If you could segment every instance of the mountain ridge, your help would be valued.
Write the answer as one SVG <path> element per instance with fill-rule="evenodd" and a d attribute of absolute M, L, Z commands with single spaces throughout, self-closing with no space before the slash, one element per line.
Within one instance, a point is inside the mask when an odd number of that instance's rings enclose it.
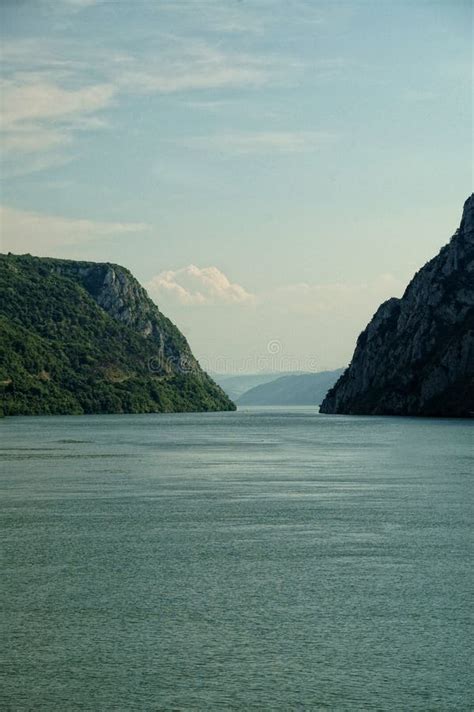
<path fill-rule="evenodd" d="M 337 379 L 342 373 L 344 369 L 338 369 L 331 371 L 325 371 L 314 373 L 284 374 L 272 380 L 249 389 L 236 400 L 237 405 L 317 405 Z"/>
<path fill-rule="evenodd" d="M 285 372 L 275 371 L 273 372 L 247 373 L 245 374 L 226 374 L 210 372 L 212 378 L 227 394 L 231 400 L 236 401 L 247 392 L 257 386 L 274 381 L 283 376 L 298 375 L 304 372 L 291 371 Z"/>
<path fill-rule="evenodd" d="M 152 301 L 144 289 L 127 269 L 111 263 L 76 262 L 78 261 L 9 254 L 0 256 L 0 387 L 4 414 L 33 414 L 174 412 L 196 410 L 233 410 L 236 406 L 200 367 L 183 335 Z"/>
<path fill-rule="evenodd" d="M 474 413 L 474 193 L 465 202 L 460 226 L 446 246 L 416 273 L 400 299 L 392 298 L 382 304 L 367 327 L 359 336 L 351 364 L 321 403 L 321 413 L 385 415 L 408 415 L 450 417 L 471 417 Z"/>

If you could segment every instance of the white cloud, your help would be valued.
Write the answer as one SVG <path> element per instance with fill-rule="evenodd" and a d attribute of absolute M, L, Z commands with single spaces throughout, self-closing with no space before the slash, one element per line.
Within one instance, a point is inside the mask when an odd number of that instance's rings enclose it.
<path fill-rule="evenodd" d="M 37 75 L 19 73 L 12 79 L 3 81 L 1 86 L 2 96 L 1 131 L 0 138 L 2 150 L 8 158 L 3 165 L 3 174 L 8 177 L 30 173 L 66 163 L 73 158 L 62 150 L 72 143 L 76 131 L 102 129 L 106 124 L 104 120 L 94 114 L 110 105 L 116 90 L 111 84 L 99 84 L 77 89 L 65 89 L 52 81 L 37 81 Z"/>
<path fill-rule="evenodd" d="M 161 298 L 170 299 L 184 305 L 200 305 L 222 303 L 247 303 L 253 301 L 253 296 L 240 285 L 230 281 L 226 275 L 216 267 L 212 266 L 200 268 L 193 264 L 175 271 L 170 270 L 162 272 L 150 280 L 146 286 L 151 295 L 159 302 Z"/>
<path fill-rule="evenodd" d="M 72 14 L 73 15 L 80 12 L 101 2 L 101 0 L 37 0 L 38 3 L 43 6 L 43 11 L 48 13 L 51 15 L 55 14 L 64 15 Z"/>
<path fill-rule="evenodd" d="M 66 132 L 42 127 L 34 125 L 23 125 L 4 133 L 1 140 L 2 149 L 7 153 L 34 153 L 47 150 L 71 143 L 71 138 Z"/>
<path fill-rule="evenodd" d="M 2 162 L 2 178 L 9 178 L 26 175 L 52 168 L 63 166 L 73 160 L 73 156 L 69 155 L 64 152 L 49 151 L 32 153 L 22 149 L 20 152 L 18 149 L 15 153 L 6 151 L 4 152 L 5 156 Z"/>
<path fill-rule="evenodd" d="M 91 69 L 91 59 L 89 53 L 85 54 L 79 51 L 80 47 L 71 42 L 66 43 L 61 41 L 35 37 L 23 37 L 12 40 L 4 39 L 2 43 L 2 63 L 5 76 L 24 81 L 43 81 L 47 77 L 56 79 L 77 76 L 81 71 L 86 72 Z"/>
<path fill-rule="evenodd" d="M 335 367 L 349 361 L 359 333 L 368 323 L 380 304 L 389 298 L 403 294 L 406 283 L 389 274 L 382 274 L 365 283 L 289 284 L 266 291 L 256 289 L 254 294 L 238 284 L 234 284 L 217 268 L 199 268 L 190 266 L 179 270 L 163 272 L 145 285 L 152 296 L 170 317 L 184 329 L 197 355 L 211 370 L 222 371 L 295 370 L 308 368 L 309 363 L 316 363 L 318 369 Z M 267 345 L 277 343 L 279 353 L 269 352 Z"/>
<path fill-rule="evenodd" d="M 4 206 L 0 210 L 0 230 L 2 251 L 20 253 L 30 252 L 42 256 L 48 255 L 54 248 L 65 245 L 70 245 L 117 236 L 126 233 L 134 233 L 149 229 L 147 225 L 143 223 L 100 222 L 83 219 L 73 219 L 33 212 L 18 210 Z"/>
<path fill-rule="evenodd" d="M 197 23 L 199 28 L 212 32 L 234 34 L 239 33 L 262 34 L 265 27 L 265 16 L 258 12 L 262 8 L 254 1 L 252 8 L 247 4 L 234 2 L 230 3 L 215 2 L 215 0 L 200 0 L 198 13 L 189 11 L 194 10 L 193 4 L 182 0 L 178 2 L 165 0 L 160 6 L 160 10 L 180 16 L 181 22 L 189 21 L 190 16 Z"/>
<path fill-rule="evenodd" d="M 83 46 L 31 39 L 5 43 L 2 47 L 3 72 L 5 77 L 2 82 L 2 146 L 12 153 L 39 152 L 45 153 L 73 142 L 75 133 L 81 128 L 89 130 L 108 125 L 99 114 L 125 97 L 136 94 L 174 93 L 222 88 L 257 87 L 276 81 L 295 70 L 296 66 L 284 58 L 234 52 L 191 37 L 160 35 L 153 51 L 138 51 L 133 54 L 119 53 L 107 53 L 99 48 L 86 52 Z M 14 165 L 10 174 L 18 172 Z M 27 172 L 27 164 L 20 171 Z"/>
<path fill-rule="evenodd" d="M 327 132 L 309 131 L 258 131 L 254 132 L 240 132 L 220 134 L 212 136 L 192 137 L 181 141 L 182 145 L 197 149 L 212 150 L 225 155 L 240 155 L 274 153 L 297 153 L 316 150 L 336 139 L 335 135 Z"/>
<path fill-rule="evenodd" d="M 81 9 L 91 6 L 97 3 L 98 0 L 62 0 L 63 4 L 70 7 L 74 8 Z"/>
<path fill-rule="evenodd" d="M 159 7 L 160 11 L 172 12 L 180 16 L 180 22 L 188 23 L 202 31 L 224 34 L 233 34 L 244 33 L 248 35 L 262 35 L 273 26 L 284 22 L 287 25 L 319 25 L 324 23 L 324 18 L 320 5 L 312 0 L 292 0 L 291 4 L 274 0 L 252 0 L 252 2 L 222 2 L 222 0 L 199 0 L 198 11 L 196 11 L 196 0 L 161 0 Z"/>
<path fill-rule="evenodd" d="M 26 120 L 31 121 L 63 118 L 73 115 L 81 115 L 91 113 L 108 106 L 115 92 L 115 88 L 109 84 L 101 84 L 84 87 L 76 90 L 68 90 L 50 82 L 24 83 L 7 80 L 2 83 L 2 98 L 3 102 L 2 119 L 3 126 L 7 128 Z"/>
<path fill-rule="evenodd" d="M 292 70 L 291 62 L 278 57 L 231 51 L 204 41 L 187 37 L 162 37 L 159 51 L 147 56 L 121 56 L 119 62 L 115 61 L 108 66 L 107 71 L 118 88 L 127 92 L 144 93 L 169 93 L 220 88 L 230 88 L 250 86 L 258 87 L 276 80 L 284 73 Z"/>
<path fill-rule="evenodd" d="M 220 33 L 263 34 L 268 23 L 279 22 L 281 12 L 290 23 L 321 22 L 320 11 L 315 11 L 311 2 L 296 0 L 294 10 L 289 13 L 283 3 L 276 12 L 274 3 L 260 0 L 254 5 L 203 0 L 197 9 L 194 2 L 165 2 L 158 3 L 149 2 L 147 10 L 156 10 L 157 30 L 152 42 L 137 44 L 133 52 L 93 47 L 87 42 L 35 37 L 6 40 L 2 43 L 3 83 L 2 88 L 3 148 L 14 154 L 44 154 L 43 160 L 24 161 L 19 168 L 13 164 L 7 174 L 24 173 L 73 159 L 75 155 L 66 156 L 66 146 L 73 145 L 76 132 L 81 128 L 89 130 L 107 125 L 100 114 L 128 96 L 192 92 L 199 96 L 199 92 L 215 89 L 258 88 L 268 85 L 293 84 L 308 66 L 291 56 L 270 54 L 265 46 L 238 52 L 218 37 Z M 290 153 L 317 149 L 329 136 L 316 132 L 263 131 L 255 134 L 230 134 L 190 140 L 195 147 L 212 147 L 224 153 L 245 154 L 273 151 Z M 60 12 L 78 11 L 101 2 L 97 0 L 42 0 L 43 7 Z M 171 12 L 179 14 L 179 34 L 165 31 L 159 21 Z M 310 68 L 314 76 L 334 71 L 334 60 L 328 60 Z"/>
<path fill-rule="evenodd" d="M 318 284 L 299 283 L 286 285 L 267 291 L 263 291 L 253 294 L 237 283 L 232 283 L 226 275 L 215 266 L 200 268 L 194 265 L 190 265 L 181 269 L 164 271 L 152 278 L 146 286 L 152 296 L 156 297 L 158 301 L 164 298 L 167 302 L 187 307 L 215 304 L 256 304 L 262 311 L 269 310 L 276 314 L 297 314 L 311 316 L 337 314 L 342 315 L 351 311 L 359 311 L 363 313 L 392 296 L 401 295 L 406 284 L 389 274 L 380 275 L 370 282 L 347 284 L 340 283 Z"/>

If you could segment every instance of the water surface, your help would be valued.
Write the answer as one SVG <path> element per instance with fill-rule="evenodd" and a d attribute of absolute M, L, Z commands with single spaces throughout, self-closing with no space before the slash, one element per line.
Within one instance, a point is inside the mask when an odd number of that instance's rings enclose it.
<path fill-rule="evenodd" d="M 470 614 L 472 540 L 468 539 L 472 515 L 473 423 L 466 421 L 322 416 L 307 408 L 251 408 L 234 413 L 165 415 L 10 418 L 0 421 L 2 577 L 0 586 L 2 657 L 0 707 L 5 710 L 67 711 L 72 710 L 366 710 L 473 710 Z"/>

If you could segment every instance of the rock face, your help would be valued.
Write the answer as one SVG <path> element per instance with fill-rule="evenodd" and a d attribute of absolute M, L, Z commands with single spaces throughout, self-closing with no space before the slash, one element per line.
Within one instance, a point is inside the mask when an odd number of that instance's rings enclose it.
<path fill-rule="evenodd" d="M 162 314 L 157 306 L 149 297 L 146 291 L 126 268 L 110 263 L 93 263 L 51 259 L 46 261 L 50 266 L 52 272 L 65 277 L 71 278 L 80 283 L 92 297 L 97 304 L 115 320 L 122 323 L 156 344 L 157 348 L 154 366 L 156 370 L 162 369 L 167 372 L 175 371 L 181 373 L 200 372 L 200 367 L 193 355 L 186 340 L 174 324 Z"/>
<path fill-rule="evenodd" d="M 129 271 L 116 265 L 32 257 L 32 255 L 0 255 L 0 412 L 6 415 L 105 413 L 123 413 L 234 410 L 235 406 L 217 384 L 200 368 L 185 338 L 174 324 L 164 316 Z"/>
<path fill-rule="evenodd" d="M 321 406 L 321 413 L 458 417 L 472 417 L 474 413 L 474 194 L 466 200 L 460 227 L 447 245 L 415 275 L 401 299 L 392 298 L 382 304 L 365 330 L 359 337 L 351 364 L 325 398 Z"/>

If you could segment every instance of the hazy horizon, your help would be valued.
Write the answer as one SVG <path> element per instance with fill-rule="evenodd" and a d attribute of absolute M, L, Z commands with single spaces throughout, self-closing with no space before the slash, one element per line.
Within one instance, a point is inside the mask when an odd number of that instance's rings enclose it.
<path fill-rule="evenodd" d="M 401 294 L 414 273 L 446 243 L 459 224 L 463 202 L 472 190 L 472 7 L 470 1 L 411 3 L 281 1 L 277 0 L 119 3 L 96 0 L 37 1 L 2 5 L 2 251 L 118 263 L 130 269 L 187 337 L 197 358 L 212 372 L 329 371 L 349 363 L 357 337 L 382 301 Z"/>

